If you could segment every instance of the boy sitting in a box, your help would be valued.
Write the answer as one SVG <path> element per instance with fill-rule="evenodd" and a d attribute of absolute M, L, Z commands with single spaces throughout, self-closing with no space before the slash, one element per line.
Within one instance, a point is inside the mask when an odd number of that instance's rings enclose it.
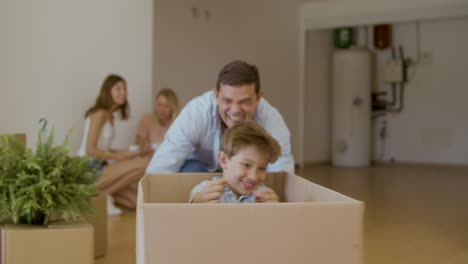
<path fill-rule="evenodd" d="M 260 126 L 253 122 L 244 122 L 227 129 L 222 138 L 220 150 L 218 154 L 219 163 L 223 170 L 223 177 L 216 177 L 211 180 L 205 180 L 193 188 L 190 197 L 189 202 L 194 203 L 252 203 L 256 202 L 265 203 L 278 202 L 278 197 L 274 191 L 263 184 L 266 177 L 266 169 L 268 164 L 276 161 L 281 153 L 281 148 L 278 142 Z"/>

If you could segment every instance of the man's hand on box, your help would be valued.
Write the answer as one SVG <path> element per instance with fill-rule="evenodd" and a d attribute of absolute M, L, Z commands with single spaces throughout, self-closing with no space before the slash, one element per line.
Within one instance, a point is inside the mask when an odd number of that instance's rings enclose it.
<path fill-rule="evenodd" d="M 192 201 L 194 203 L 219 203 L 220 199 L 224 192 L 224 185 L 228 182 L 224 179 L 218 179 L 216 180 L 211 180 L 206 183 L 202 190 L 196 193 Z"/>
<path fill-rule="evenodd" d="M 254 192 L 254 194 L 256 198 L 256 202 L 261 203 L 274 203 L 279 202 L 279 198 L 276 194 L 271 188 L 265 187 L 261 187 L 260 189 Z"/>

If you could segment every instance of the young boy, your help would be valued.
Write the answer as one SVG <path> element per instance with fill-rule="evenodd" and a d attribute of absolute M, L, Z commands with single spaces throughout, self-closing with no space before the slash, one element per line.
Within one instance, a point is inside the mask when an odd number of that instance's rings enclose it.
<path fill-rule="evenodd" d="M 204 181 L 193 188 L 191 193 L 189 202 L 194 203 L 250 203 L 259 202 L 263 203 L 272 202 L 278 202 L 278 197 L 274 191 L 263 184 L 266 177 L 266 169 L 269 163 L 275 162 L 281 153 L 281 148 L 278 142 L 272 137 L 261 127 L 253 122 L 242 122 L 226 130 L 222 138 L 220 150 L 218 154 L 219 163 L 223 170 L 222 178 L 216 177 L 211 180 Z"/>

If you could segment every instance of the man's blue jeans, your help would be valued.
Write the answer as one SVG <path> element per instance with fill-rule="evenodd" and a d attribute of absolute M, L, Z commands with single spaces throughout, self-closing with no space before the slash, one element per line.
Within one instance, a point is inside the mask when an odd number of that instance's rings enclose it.
<path fill-rule="evenodd" d="M 209 172 L 208 167 L 206 164 L 198 160 L 190 159 L 189 159 L 185 161 L 185 162 L 182 166 L 179 172 L 190 173 L 196 173 L 196 172 L 200 173 Z"/>

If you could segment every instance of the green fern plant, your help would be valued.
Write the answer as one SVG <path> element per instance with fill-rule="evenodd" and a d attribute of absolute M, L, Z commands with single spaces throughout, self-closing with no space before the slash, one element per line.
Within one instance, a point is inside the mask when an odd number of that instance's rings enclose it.
<path fill-rule="evenodd" d="M 98 170 L 90 170 L 86 157 L 72 157 L 68 155 L 69 149 L 69 139 L 68 135 L 62 145 L 54 146 L 54 133 L 53 129 L 46 141 L 43 140 L 39 132 L 36 151 L 26 148 L 23 144 L 13 137 L 3 136 L 3 147 L 0 147 L 0 223 L 10 218 L 15 223 L 40 224 L 45 225 L 54 219 L 63 219 L 67 220 L 74 219 L 94 213 L 91 203 L 91 197 L 99 192 L 96 188 L 99 175 Z"/>

